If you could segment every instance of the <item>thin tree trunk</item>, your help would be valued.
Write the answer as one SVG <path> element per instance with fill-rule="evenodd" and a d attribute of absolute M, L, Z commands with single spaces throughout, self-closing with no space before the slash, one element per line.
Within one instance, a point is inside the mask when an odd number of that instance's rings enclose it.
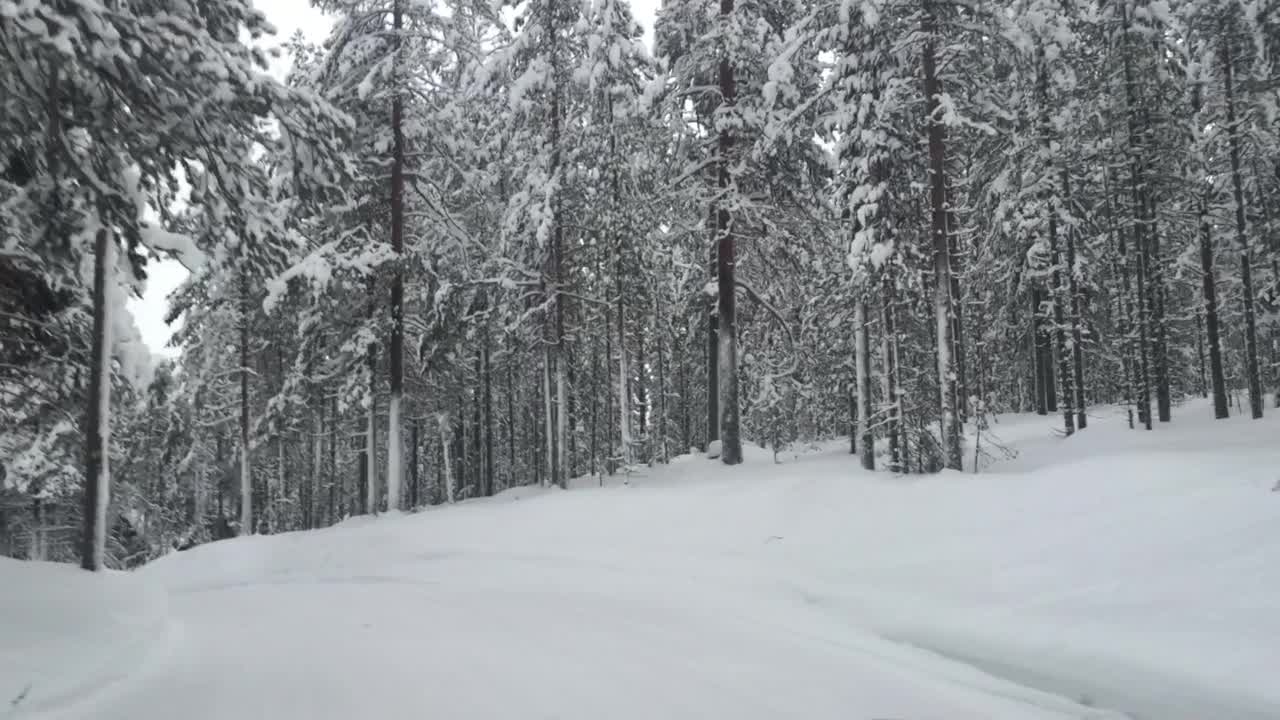
<path fill-rule="evenodd" d="M 376 364 L 376 349 L 372 343 L 369 347 L 369 356 L 368 360 L 370 373 L 369 406 L 366 417 L 365 460 L 367 467 L 366 481 L 365 512 L 376 515 L 379 511 L 379 496 L 377 464 L 376 421 L 376 376 L 374 372 Z"/>
<path fill-rule="evenodd" d="M 1216 287 L 1216 274 L 1212 230 L 1208 206 L 1208 200 L 1202 193 L 1199 209 L 1200 256 L 1202 279 L 1202 293 L 1204 322 L 1207 338 L 1209 361 L 1209 373 L 1213 399 L 1214 415 L 1215 419 L 1223 419 L 1229 416 L 1221 347 Z"/>
<path fill-rule="evenodd" d="M 956 408 L 958 415 L 958 423 L 962 423 L 968 419 L 969 415 L 968 403 L 969 391 L 963 330 L 963 303 L 960 279 L 963 268 L 963 256 L 960 250 L 958 228 L 952 197 L 952 188 L 947 185 L 947 226 L 951 328 L 951 343 L 953 355 L 953 369 L 956 380 Z"/>
<path fill-rule="evenodd" d="M 872 415 L 868 329 L 865 299 L 860 295 L 855 301 L 854 311 L 855 355 L 855 375 L 857 400 L 856 427 L 857 444 L 862 467 L 868 470 L 875 470 L 874 438 L 870 423 Z"/>
<path fill-rule="evenodd" d="M 1160 422 L 1170 422 L 1172 406 L 1168 352 L 1166 311 L 1167 295 L 1164 279 L 1165 262 L 1162 255 L 1154 196 L 1150 188 L 1144 186 L 1147 208 L 1148 237 L 1150 241 L 1151 271 L 1150 280 L 1152 296 L 1152 347 L 1155 381 L 1157 416 Z M 1150 134 L 1149 122 L 1143 115 L 1148 127 L 1147 134 Z"/>
<path fill-rule="evenodd" d="M 109 450 L 110 445 L 111 331 L 111 309 L 108 297 L 110 282 L 114 276 L 115 259 L 114 240 L 107 229 L 101 227 L 95 235 L 94 258 L 92 363 L 85 423 L 85 457 L 86 469 L 82 516 L 82 531 L 80 557 L 82 569 L 98 572 L 104 568 L 107 520 L 110 492 L 110 473 Z"/>
<path fill-rule="evenodd" d="M 1147 430 L 1152 430 L 1151 379 L 1149 356 L 1150 344 L 1150 324 L 1151 308 L 1150 299 L 1146 285 L 1147 271 L 1147 257 L 1139 224 L 1135 222 L 1133 229 L 1134 237 L 1134 256 L 1137 267 L 1135 273 L 1136 281 L 1135 286 L 1138 308 L 1138 354 L 1136 371 L 1138 375 L 1137 402 L 1139 419 Z"/>
<path fill-rule="evenodd" d="M 679 449 L 680 455 L 689 452 L 692 444 L 689 385 L 688 377 L 689 373 L 688 363 L 684 341 L 677 346 L 682 349 L 681 358 L 677 366 L 678 372 L 680 418 L 681 424 L 681 445 Z M 682 321 L 684 338 L 689 338 L 687 319 Z"/>
<path fill-rule="evenodd" d="M 403 327 L 404 265 L 404 230 L 403 207 L 405 151 L 402 124 L 402 97 L 398 87 L 393 89 L 391 117 L 393 146 L 392 153 L 390 209 L 391 213 L 391 242 L 395 263 L 391 291 L 391 324 L 389 348 L 390 389 L 389 410 L 387 496 L 388 511 L 400 510 L 402 503 L 401 489 L 403 479 L 402 460 L 403 456 L 402 419 L 404 336 Z M 393 73 L 399 71 L 402 21 L 402 9 L 400 0 L 394 0 L 392 17 L 396 56 Z"/>
<path fill-rule="evenodd" d="M 253 534 L 254 530 L 249 434 L 249 395 L 248 391 L 250 370 L 248 366 L 249 344 L 249 323 L 250 313 L 247 276 L 241 269 L 239 280 L 240 302 L 239 341 L 240 368 L 239 372 L 240 388 L 239 452 L 241 492 L 240 524 L 239 535 Z"/>
<path fill-rule="evenodd" d="M 598 416 L 601 392 L 600 383 L 600 363 L 598 338 L 593 337 L 591 344 L 591 375 L 592 379 L 589 418 L 589 462 L 588 473 L 592 476 L 597 476 L 599 467 L 598 458 L 599 445 L 598 440 Z M 604 316 L 604 323 L 607 329 L 607 320 L 608 314 L 606 309 Z M 597 261 L 596 273 L 600 274 L 600 265 Z M 606 384 L 606 390 L 603 394 L 607 397 L 609 393 Z M 605 336 L 610 334 L 606 329 Z M 607 359 L 605 365 L 609 364 Z"/>
<path fill-rule="evenodd" d="M 487 324 L 482 331 L 482 342 L 483 346 L 482 355 L 484 437 L 483 441 L 484 457 L 484 484 L 483 495 L 490 496 L 495 492 L 493 411 L 490 340 Z"/>
<path fill-rule="evenodd" d="M 648 429 L 650 421 L 650 400 L 647 386 L 645 369 L 648 364 L 646 359 L 645 332 L 642 314 L 636 323 L 634 333 L 636 340 L 636 367 L 634 371 L 634 399 L 636 410 L 636 426 L 637 434 L 643 443 L 648 437 Z M 640 462 L 644 462 L 648 458 L 636 458 Z"/>
<path fill-rule="evenodd" d="M 658 414 L 656 440 L 659 446 L 659 459 L 664 464 L 668 463 L 667 428 L 666 377 L 665 359 L 663 349 L 663 338 L 666 333 L 662 333 L 663 322 L 661 312 L 661 304 L 655 291 L 654 301 L 655 309 L 654 313 L 655 321 L 655 345 L 657 356 L 657 406 Z"/>
<path fill-rule="evenodd" d="M 1047 415 L 1049 409 L 1047 401 L 1048 391 L 1046 380 L 1048 374 L 1045 369 L 1044 334 L 1041 327 L 1040 290 L 1034 287 L 1030 290 L 1031 302 L 1031 325 L 1030 329 L 1033 366 L 1032 385 L 1035 404 L 1035 410 L 1038 415 Z"/>
<path fill-rule="evenodd" d="M 1148 431 L 1152 428 L 1151 405 L 1151 378 L 1149 357 L 1151 330 L 1152 300 L 1147 281 L 1150 269 L 1150 245 L 1144 236 L 1146 205 L 1143 194 L 1146 190 L 1143 169 L 1143 153 L 1137 119 L 1139 111 L 1136 79 L 1132 64 L 1133 49 L 1126 3 L 1120 3 L 1120 8 L 1125 44 L 1123 55 L 1123 70 L 1125 86 L 1133 227 L 1133 241 L 1136 264 L 1136 288 L 1138 303 L 1138 386 L 1137 401 L 1139 417 Z"/>
<path fill-rule="evenodd" d="M 445 488 L 445 495 L 447 502 L 451 504 L 455 502 L 454 478 L 450 453 L 450 425 L 448 413 L 439 413 L 438 418 L 441 452 L 443 460 L 443 469 Z"/>
<path fill-rule="evenodd" d="M 617 297 L 618 382 L 618 393 L 620 454 L 622 466 L 627 468 L 631 463 L 631 446 L 629 392 L 629 375 L 625 337 L 625 302 L 623 284 L 623 265 L 621 244 L 619 246 L 618 256 L 615 271 L 618 299 Z"/>
<path fill-rule="evenodd" d="M 544 411 L 545 439 L 545 474 L 541 479 L 541 486 L 547 487 L 555 483 L 555 472 L 556 468 L 554 443 L 556 435 L 553 411 L 552 388 L 552 369 L 553 355 L 550 343 L 544 343 L 543 350 L 543 380 L 542 384 Z"/>
<path fill-rule="evenodd" d="M 477 347 L 474 364 L 474 384 L 471 394 L 472 413 L 471 434 L 471 452 L 469 456 L 469 466 L 473 468 L 474 478 L 470 485 L 474 489 L 470 496 L 484 496 L 485 492 L 484 485 L 485 474 L 482 429 L 483 425 L 483 416 L 482 403 L 483 364 L 482 351 Z"/>
<path fill-rule="evenodd" d="M 1221 46 L 1222 60 L 1224 72 L 1225 97 L 1235 215 L 1235 234 L 1240 256 L 1241 293 L 1245 323 L 1245 361 L 1251 418 L 1256 419 L 1263 417 L 1263 404 L 1258 357 L 1256 323 L 1253 292 L 1251 249 L 1248 237 L 1241 167 L 1239 129 L 1236 116 L 1234 88 L 1234 64 L 1229 39 L 1224 31 Z"/>
<path fill-rule="evenodd" d="M 891 267 L 886 266 L 882 282 L 882 317 L 883 325 L 881 336 L 882 371 L 884 375 L 884 403 L 886 408 L 885 435 L 888 439 L 889 461 L 890 472 L 902 472 L 901 451 L 902 439 L 901 406 L 901 390 L 899 382 L 899 369 L 897 361 L 897 327 L 895 314 L 896 292 Z"/>
<path fill-rule="evenodd" d="M 847 392 L 849 419 L 850 454 L 855 455 L 859 454 L 859 447 L 858 402 L 857 383 L 856 378 L 853 382 L 849 383 Z"/>
<path fill-rule="evenodd" d="M 932 241 L 934 276 L 934 310 L 936 325 L 937 368 L 939 389 L 941 436 L 945 466 L 959 471 L 962 465 L 961 428 L 957 411 L 956 379 L 951 354 L 952 349 L 950 243 L 948 238 L 945 161 L 945 127 L 940 116 L 942 86 L 936 70 L 935 44 L 937 29 L 932 0 L 925 0 L 921 29 L 926 39 L 923 50 L 924 89 L 928 110 L 928 149 L 930 172 L 930 197 L 932 221 Z"/>
<path fill-rule="evenodd" d="M 1116 215 L 1113 208 L 1110 178 L 1110 171 L 1104 168 L 1103 173 L 1104 198 L 1106 202 L 1108 249 L 1116 248 L 1116 255 L 1111 255 L 1112 275 L 1121 277 L 1121 290 L 1116 299 L 1117 333 L 1121 341 L 1120 357 L 1123 374 L 1123 384 L 1125 405 L 1129 428 L 1134 428 L 1133 409 L 1136 394 L 1133 367 L 1132 316 L 1130 270 L 1126 250 L 1126 243 L 1123 231 L 1116 233 Z"/>
<path fill-rule="evenodd" d="M 337 448 L 340 423 L 337 411 L 337 400 L 336 395 L 331 400 L 331 408 L 328 431 L 330 436 L 329 447 L 328 485 L 329 489 L 329 525 L 334 524 L 338 519 L 337 494 Z"/>
<path fill-rule="evenodd" d="M 506 479 L 506 487 L 513 487 L 516 483 L 516 417 L 514 409 L 513 368 L 512 358 L 508 358 L 506 365 L 506 384 L 505 391 L 507 404 L 508 438 L 508 465 Z"/>
<path fill-rule="evenodd" d="M 1074 393 L 1072 386 L 1073 376 L 1070 369 L 1070 359 L 1066 342 L 1064 302 L 1064 286 L 1061 278 L 1060 259 L 1057 234 L 1058 199 L 1050 185 L 1046 192 L 1047 232 L 1051 266 L 1051 276 L 1050 300 L 1053 308 L 1053 335 L 1056 342 L 1057 358 L 1057 381 L 1061 386 L 1062 409 L 1065 434 L 1069 436 L 1075 433 L 1074 416 L 1071 406 Z M 1052 137 L 1053 127 L 1048 114 L 1048 72 L 1042 43 L 1039 49 L 1041 61 L 1038 76 L 1040 107 L 1041 140 L 1045 162 L 1052 162 Z"/>
<path fill-rule="evenodd" d="M 729 156 L 732 150 L 734 141 L 730 128 L 723 121 L 718 128 L 718 148 L 717 181 L 720 198 L 716 214 L 718 307 L 718 344 L 720 407 L 721 462 L 727 465 L 742 463 L 738 393 L 739 386 L 736 335 L 736 299 L 735 270 L 736 263 L 732 221 L 727 194 L 730 190 Z M 732 109 L 736 104 L 736 87 L 735 70 L 725 50 L 723 50 L 718 65 L 718 81 L 721 97 L 722 109 Z M 721 18 L 727 19 L 734 14 L 734 0 L 720 0 L 719 12 Z"/>
<path fill-rule="evenodd" d="M 1072 403 L 1076 412 L 1076 424 L 1079 429 L 1086 429 L 1087 420 L 1084 373 L 1082 317 L 1082 299 L 1078 284 L 1076 269 L 1076 226 L 1071 226 L 1066 229 L 1066 270 L 1071 307 L 1071 345 L 1073 376 L 1074 399 Z M 1063 193 L 1069 210 L 1072 198 L 1069 173 L 1065 168 L 1062 172 Z"/>
<path fill-rule="evenodd" d="M 410 496 L 410 507 L 416 509 L 419 505 L 419 454 L 420 432 L 420 421 L 415 418 L 412 423 L 411 450 L 411 467 L 410 465 L 411 476 L 409 492 Z"/>

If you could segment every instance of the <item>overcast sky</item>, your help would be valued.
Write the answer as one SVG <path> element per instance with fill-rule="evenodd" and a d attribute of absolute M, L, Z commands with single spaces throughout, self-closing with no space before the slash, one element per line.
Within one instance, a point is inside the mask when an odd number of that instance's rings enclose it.
<path fill-rule="evenodd" d="M 148 278 L 142 298 L 131 298 L 127 304 L 143 339 L 154 353 L 168 357 L 177 356 L 177 349 L 166 347 L 174 329 L 164 323 L 164 316 L 168 309 L 168 296 L 188 276 L 186 271 L 177 261 L 164 260 L 150 262 L 147 267 Z M 299 29 L 312 42 L 322 42 L 331 27 L 331 21 L 307 0 L 256 0 L 255 5 L 264 12 L 277 31 L 277 35 L 265 44 L 282 44 Z M 632 7 L 638 21 L 645 29 L 645 40 L 651 47 L 653 22 L 660 0 L 633 0 Z M 272 73 L 282 80 L 289 67 L 289 57 L 283 56 L 272 66 Z"/>

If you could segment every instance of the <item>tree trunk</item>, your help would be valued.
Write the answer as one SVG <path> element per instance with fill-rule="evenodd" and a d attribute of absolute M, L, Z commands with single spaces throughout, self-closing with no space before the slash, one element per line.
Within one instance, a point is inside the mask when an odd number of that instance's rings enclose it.
<path fill-rule="evenodd" d="M 1132 64 L 1133 51 L 1126 3 L 1120 3 L 1120 8 L 1125 44 L 1122 61 L 1125 86 L 1133 227 L 1133 244 L 1136 263 L 1136 288 L 1138 304 L 1138 324 L 1137 393 L 1138 415 L 1147 430 L 1152 428 L 1151 405 L 1151 377 L 1149 356 L 1151 345 L 1152 294 L 1147 286 L 1150 269 L 1150 245 L 1145 236 L 1146 192 L 1141 134 L 1137 120 L 1139 111 L 1136 79 Z"/>
<path fill-rule="evenodd" d="M 516 483 L 516 416 L 514 410 L 513 363 L 509 357 L 506 366 L 506 385 L 505 390 L 507 405 L 508 439 L 508 465 L 506 477 L 506 487 L 513 487 Z"/>
<path fill-rule="evenodd" d="M 240 369 L 239 373 L 240 389 L 239 446 L 241 495 L 240 522 L 239 535 L 253 534 L 254 530 L 252 483 L 249 436 L 250 427 L 249 410 L 249 323 L 250 313 L 247 277 L 241 269 L 239 280 L 240 301 L 239 342 Z"/>
<path fill-rule="evenodd" d="M 1151 307 L 1150 298 L 1146 285 L 1148 257 L 1139 224 L 1135 223 L 1133 228 L 1134 238 L 1134 256 L 1137 267 L 1135 273 L 1135 286 L 1138 308 L 1138 337 L 1137 341 L 1138 355 L 1135 370 L 1137 374 L 1137 406 L 1139 419 L 1147 430 L 1152 430 L 1151 383 L 1151 377 L 1149 357 L 1150 345 L 1150 327 Z"/>
<path fill-rule="evenodd" d="M 337 410 L 337 400 L 336 395 L 331 400 L 331 408 L 328 432 L 330 436 L 329 449 L 328 484 L 329 488 L 329 525 L 334 524 L 338 520 L 337 491 L 337 448 L 340 423 Z M 343 485 L 345 490 L 345 481 Z"/>
<path fill-rule="evenodd" d="M 1031 302 L 1031 324 L 1030 328 L 1032 363 L 1032 388 L 1035 410 L 1038 415 L 1047 415 L 1048 411 L 1047 396 L 1044 346 L 1043 340 L 1044 334 L 1041 329 L 1040 304 L 1040 292 L 1038 288 L 1033 287 L 1030 292 Z"/>
<path fill-rule="evenodd" d="M 469 484 L 473 491 L 468 495 L 472 497 L 484 495 L 484 480 L 485 474 L 483 444 L 483 417 L 482 402 L 483 364 L 482 351 L 478 348 L 475 355 L 474 370 L 474 386 L 471 392 L 472 417 L 470 439 L 471 451 L 468 455 L 468 465 L 473 468 L 473 479 Z"/>
<path fill-rule="evenodd" d="M 483 407 L 484 431 L 483 445 L 484 459 L 483 465 L 484 471 L 484 484 L 482 494 L 489 497 L 495 493 L 493 412 L 490 343 L 487 325 L 482 331 L 482 345 Z"/>
<path fill-rule="evenodd" d="M 953 355 L 953 370 L 956 380 L 956 409 L 958 413 L 958 424 L 967 420 L 969 416 L 969 390 L 963 330 L 963 303 L 960 279 L 963 266 L 963 257 L 959 244 L 958 227 L 953 204 L 951 186 L 947 185 L 947 225 L 951 330 L 951 344 Z"/>
<path fill-rule="evenodd" d="M 92 363 L 85 423 L 85 445 L 86 481 L 83 502 L 80 558 L 82 569 L 98 572 L 104 568 L 107 520 L 110 492 L 110 426 L 111 350 L 112 346 L 109 286 L 114 276 L 115 261 L 114 240 L 107 229 L 100 227 L 95 236 L 94 259 Z"/>
<path fill-rule="evenodd" d="M 665 359 L 663 349 L 663 338 L 665 334 L 662 330 L 664 324 L 662 318 L 660 301 L 655 290 L 654 304 L 655 308 L 654 313 L 654 340 L 657 357 L 657 389 L 656 394 L 657 402 L 656 441 L 658 445 L 658 456 L 661 463 L 668 463 L 667 429 L 666 376 Z"/>
<path fill-rule="evenodd" d="M 622 466 L 627 467 L 632 463 L 630 454 L 631 446 L 629 392 L 629 373 L 627 359 L 625 328 L 625 299 L 623 279 L 623 242 L 620 238 L 615 265 L 615 277 L 617 297 L 617 321 L 618 375 L 618 393 L 620 454 Z"/>
<path fill-rule="evenodd" d="M 420 423 L 419 419 L 414 419 L 412 423 L 411 450 L 411 467 L 410 465 L 411 476 L 409 492 L 410 496 L 410 507 L 416 509 L 419 505 L 419 453 L 420 433 L 419 429 Z"/>
<path fill-rule="evenodd" d="M 1072 357 L 1074 398 L 1072 404 L 1076 412 L 1076 424 L 1079 429 L 1086 429 L 1087 420 L 1084 378 L 1083 343 L 1081 296 L 1076 273 L 1076 263 L 1075 226 L 1066 228 L 1066 270 L 1071 307 L 1071 349 Z M 1070 175 L 1064 168 L 1062 175 L 1064 197 L 1069 207 L 1071 202 Z"/>
<path fill-rule="evenodd" d="M 896 473 L 902 471 L 901 452 L 902 437 L 901 408 L 901 392 L 897 359 L 897 342 L 895 309 L 896 293 L 891 267 L 886 266 L 882 283 L 882 315 L 883 325 L 881 336 L 882 371 L 884 375 L 884 402 L 886 410 L 885 427 L 885 435 L 888 440 L 889 460 L 889 470 Z"/>
<path fill-rule="evenodd" d="M 1216 273 L 1211 221 L 1209 215 L 1208 200 L 1202 193 L 1199 209 L 1200 258 L 1202 278 L 1202 293 L 1204 322 L 1207 338 L 1209 361 L 1209 373 L 1213 399 L 1214 415 L 1215 419 L 1223 419 L 1229 416 L 1222 358 L 1216 288 Z"/>
<path fill-rule="evenodd" d="M 1241 293 L 1245 323 L 1245 345 L 1246 377 L 1248 388 L 1251 417 L 1256 420 L 1263 416 L 1263 403 L 1258 356 L 1251 260 L 1251 247 L 1248 239 L 1240 156 L 1240 134 L 1236 116 L 1234 89 L 1234 64 L 1229 39 L 1225 33 L 1221 41 L 1221 50 L 1224 73 L 1225 98 L 1232 178 L 1232 186 L 1235 214 L 1235 234 L 1240 256 Z"/>
<path fill-rule="evenodd" d="M 935 35 L 937 31 L 932 0 L 925 0 L 922 21 L 922 31 L 926 38 L 923 50 L 924 89 L 928 110 L 928 147 L 930 174 L 931 227 L 934 274 L 934 311 L 936 326 L 937 367 L 939 387 L 941 438 L 946 467 L 957 470 L 962 468 L 961 430 L 957 411 L 956 380 L 951 354 L 952 349 L 950 300 L 951 290 L 950 256 L 951 246 L 948 238 L 945 163 L 945 128 L 940 117 L 942 86 L 936 70 Z"/>
<path fill-rule="evenodd" d="M 648 365 L 646 357 L 645 330 L 642 314 L 636 323 L 634 333 L 636 340 L 636 365 L 634 379 L 634 398 L 636 410 L 636 427 L 637 433 L 643 444 L 649 435 L 648 430 L 650 422 L 650 401 L 645 370 Z M 646 462 L 648 458 L 638 458 L 638 462 Z"/>
<path fill-rule="evenodd" d="M 556 438 L 552 394 L 552 375 L 553 351 L 550 343 L 544 343 L 543 350 L 543 376 L 542 389 L 544 410 L 545 474 L 541 479 L 541 485 L 546 488 L 555 483 L 555 474 L 556 468 L 554 443 Z"/>
<path fill-rule="evenodd" d="M 728 122 L 718 122 L 718 151 L 717 176 L 720 199 L 716 211 L 718 311 L 718 363 L 720 406 L 721 463 L 733 465 L 742 462 L 738 397 L 739 381 L 737 373 L 735 255 L 732 220 L 726 196 L 731 187 L 729 165 L 734 140 Z M 721 97 L 721 112 L 731 112 L 736 103 L 736 86 L 734 66 L 723 48 L 718 67 L 718 80 Z M 728 19 L 734 12 L 734 0 L 720 0 L 720 18 Z"/>
<path fill-rule="evenodd" d="M 450 452 L 450 423 L 447 413 L 439 413 L 438 420 L 443 470 L 445 489 L 445 495 L 447 502 L 451 504 L 455 502 L 454 478 Z"/>
<path fill-rule="evenodd" d="M 869 349 L 865 299 L 860 294 L 854 305 L 855 360 L 855 375 L 857 402 L 856 423 L 857 444 L 862 467 L 868 470 L 875 470 L 874 439 L 871 423 L 872 414 Z"/>
<path fill-rule="evenodd" d="M 1052 186 L 1048 185 L 1046 190 L 1047 232 L 1051 266 L 1051 276 L 1050 300 L 1053 308 L 1053 335 L 1056 342 L 1057 358 L 1057 382 L 1061 388 L 1062 409 L 1065 434 L 1069 436 L 1075 433 L 1075 418 L 1071 406 L 1074 395 L 1072 374 L 1066 340 L 1065 319 L 1064 285 L 1061 277 L 1060 258 L 1057 233 L 1058 199 Z M 1042 43 L 1039 48 L 1040 64 L 1038 76 L 1040 107 L 1041 142 L 1045 162 L 1051 164 L 1053 160 L 1052 145 L 1053 126 L 1049 117 L 1048 74 Z"/>

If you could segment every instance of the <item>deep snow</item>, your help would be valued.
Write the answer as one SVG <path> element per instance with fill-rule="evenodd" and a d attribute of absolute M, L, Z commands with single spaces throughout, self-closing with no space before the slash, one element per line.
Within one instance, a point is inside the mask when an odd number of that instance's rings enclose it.
<path fill-rule="evenodd" d="M 736 718 L 936 719 L 1139 718 L 1146 720 L 1249 720 L 1280 717 L 1280 493 L 1270 492 L 1280 474 L 1278 419 L 1214 421 L 1197 401 L 1177 410 L 1174 424 L 1150 433 L 1126 430 L 1113 412 L 1096 415 L 1090 429 L 1068 440 L 1054 434 L 1057 418 L 1006 417 L 991 429 L 1020 454 L 982 473 L 910 477 L 865 473 L 838 445 L 773 463 L 771 453 L 756 450 L 736 469 L 691 455 L 601 488 L 583 487 L 566 492 L 527 489 L 417 514 L 355 519 L 329 530 L 221 542 L 164 558 L 134 574 L 93 577 L 69 568 L 0 562 L 0 716 L 164 720 L 171 718 Z"/>

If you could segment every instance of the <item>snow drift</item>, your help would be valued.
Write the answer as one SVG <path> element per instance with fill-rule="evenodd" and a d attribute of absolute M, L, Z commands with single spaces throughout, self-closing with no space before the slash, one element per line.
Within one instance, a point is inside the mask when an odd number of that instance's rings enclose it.
<path fill-rule="evenodd" d="M 1276 420 L 1213 422 L 1199 403 L 1181 409 L 1177 423 L 1151 433 L 1129 432 L 1115 414 L 1096 417 L 1089 430 L 1065 441 L 1052 432 L 1054 418 L 1008 418 L 993 431 L 1020 454 L 984 473 L 907 477 L 862 472 L 847 451 L 834 449 L 788 455 L 783 465 L 757 449 L 736 469 L 693 456 L 599 486 L 564 491 L 523 488 L 497 497 L 414 514 L 355 519 L 329 530 L 221 542 L 164 558 L 130 577 L 108 576 L 104 582 L 164 586 L 183 632 L 171 662 L 141 668 L 111 696 L 60 716 L 129 720 L 241 717 L 302 718 L 762 718 L 1029 719 L 1039 718 L 1256 719 L 1280 717 L 1280 688 L 1273 676 L 1280 657 L 1280 493 L 1272 493 L 1280 461 Z M 62 634 L 60 653 L 74 654 L 104 631 L 89 621 Z M 64 579 L 46 567 L 34 582 L 97 582 L 68 569 Z M 12 611 L 0 615 L 5 631 L 15 622 Z"/>
<path fill-rule="evenodd" d="M 140 575 L 111 572 L 87 573 L 73 566 L 39 562 L 23 562 L 0 557 L 0 709 L 0 717 L 25 717 L 30 713 L 83 700 L 124 678 L 131 676 L 164 641 L 168 628 L 167 593 Z"/>

